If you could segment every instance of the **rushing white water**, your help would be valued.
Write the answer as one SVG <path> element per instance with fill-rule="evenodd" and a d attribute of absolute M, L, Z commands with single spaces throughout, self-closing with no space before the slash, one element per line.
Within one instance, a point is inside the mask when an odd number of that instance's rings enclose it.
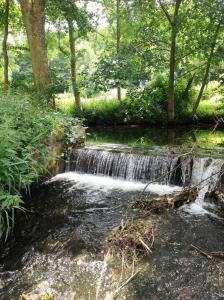
<path fill-rule="evenodd" d="M 153 183 L 149 184 L 146 191 L 158 194 L 159 195 L 170 194 L 176 191 L 180 191 L 183 187 L 190 186 L 199 186 L 199 194 L 197 200 L 191 205 L 184 206 L 184 210 L 196 214 L 203 214 L 208 212 L 206 208 L 210 205 L 204 201 L 205 193 L 214 189 L 217 183 L 220 171 L 224 162 L 222 159 L 191 157 L 180 157 L 172 155 L 156 155 L 156 153 L 150 155 L 132 154 L 125 152 L 119 152 L 118 149 L 113 149 L 114 152 L 88 148 L 74 150 L 71 154 L 67 172 L 56 176 L 53 180 L 65 180 L 74 181 L 74 188 L 86 188 L 90 190 L 98 190 L 107 191 L 115 189 L 126 191 L 142 191 L 146 183 L 152 181 Z"/>
<path fill-rule="evenodd" d="M 156 152 L 152 155 L 131 154 L 129 153 L 114 151 L 114 152 L 92 149 L 77 149 L 72 152 L 69 163 L 68 170 L 89 174 L 109 176 L 115 178 L 121 178 L 130 181 L 139 181 L 144 182 L 153 181 L 165 184 L 170 184 L 184 186 L 197 185 L 202 181 L 210 188 L 217 182 L 218 174 L 224 162 L 224 160 L 220 159 L 204 158 L 180 157 L 172 155 L 156 155 Z M 209 177 L 211 178 L 207 181 L 204 180 Z"/>
<path fill-rule="evenodd" d="M 98 176 L 87 174 L 82 174 L 75 172 L 67 172 L 63 173 L 57 175 L 51 179 L 51 181 L 60 180 L 66 180 L 74 182 L 74 187 L 79 188 L 87 188 L 91 190 L 98 190 L 107 191 L 115 189 L 119 190 L 128 191 L 142 191 L 146 184 L 139 182 L 128 181 L 104 176 Z M 176 191 L 180 191 L 182 187 L 157 184 L 155 183 L 148 186 L 146 191 L 149 192 L 155 193 L 159 195 L 170 194 Z"/>
<path fill-rule="evenodd" d="M 207 203 L 204 201 L 205 193 L 214 189 L 217 183 L 219 176 L 220 171 L 222 166 L 224 162 L 222 159 L 200 158 L 195 158 L 194 161 L 194 167 L 192 170 L 191 181 L 191 185 L 198 185 L 199 187 L 199 194 L 195 202 L 189 205 L 184 207 L 185 210 L 191 213 L 198 214 L 204 214 L 208 213 L 207 209 L 206 208 L 214 206 L 211 203 Z"/>
<path fill-rule="evenodd" d="M 157 157 L 153 156 L 143 155 L 130 154 L 121 152 L 119 153 L 115 152 L 101 151 L 87 149 L 78 149 L 73 152 L 70 158 L 69 170 L 83 173 L 99 175 L 103 175 L 125 179 L 129 181 L 140 181 L 155 180 L 160 176 L 160 182 L 166 184 L 170 182 L 171 178 L 169 171 L 175 160 L 173 157 L 167 156 L 161 156 Z"/>

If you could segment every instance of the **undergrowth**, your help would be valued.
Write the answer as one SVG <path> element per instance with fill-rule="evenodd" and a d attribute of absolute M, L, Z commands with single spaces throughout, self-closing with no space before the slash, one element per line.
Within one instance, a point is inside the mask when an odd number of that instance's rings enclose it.
<path fill-rule="evenodd" d="M 155 103 L 151 106 L 147 104 L 147 100 L 142 104 L 140 99 L 134 100 L 127 97 L 120 102 L 117 100 L 103 100 L 89 99 L 82 101 L 83 113 L 83 118 L 86 125 L 106 125 L 129 124 L 143 124 L 147 123 L 151 124 L 166 123 L 166 104 L 163 104 L 163 109 L 160 109 L 161 107 L 160 103 Z M 220 101 L 213 101 L 205 100 L 200 102 L 194 122 L 212 123 L 216 117 L 224 117 L 224 109 Z M 57 101 L 57 107 L 63 112 L 70 116 L 77 116 L 73 97 L 68 98 L 59 98 Z M 188 122 L 191 118 L 191 107 L 189 106 L 182 110 L 179 116 L 179 120 L 182 122 Z"/>
<path fill-rule="evenodd" d="M 31 184 L 38 179 L 42 175 L 47 173 L 47 162 L 52 154 L 49 147 L 52 137 L 51 133 L 62 129 L 68 127 L 70 120 L 60 113 L 48 110 L 46 106 L 38 104 L 28 96 L 16 94 L 11 94 L 7 96 L 1 96 L 0 125 L 0 215 L 0 238 L 7 238 L 14 225 L 15 210 L 22 209 L 23 202 L 21 194 L 22 189 L 29 193 Z"/>

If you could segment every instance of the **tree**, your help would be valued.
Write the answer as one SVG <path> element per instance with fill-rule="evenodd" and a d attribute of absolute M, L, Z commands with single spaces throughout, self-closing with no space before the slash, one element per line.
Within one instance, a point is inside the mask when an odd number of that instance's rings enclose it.
<path fill-rule="evenodd" d="M 82 109 L 80 97 L 80 93 L 78 84 L 77 79 L 77 67 L 76 48 L 76 44 L 75 31 L 73 23 L 73 21 L 69 18 L 67 19 L 69 35 L 70 55 L 71 76 L 71 79 L 73 91 L 75 99 L 76 109 L 77 109 L 77 113 L 80 117 L 82 114 Z"/>
<path fill-rule="evenodd" d="M 171 40 L 170 55 L 169 74 L 169 78 L 168 99 L 168 122 L 173 122 L 175 119 L 175 106 L 174 102 L 175 82 L 175 78 L 176 58 L 176 42 L 178 31 L 178 19 L 179 11 L 181 4 L 184 0 L 175 0 L 174 15 L 173 13 L 173 17 L 166 8 L 164 4 L 161 0 L 159 0 L 159 3 L 166 17 L 170 24 L 171 30 Z"/>
<path fill-rule="evenodd" d="M 120 50 L 121 35 L 120 18 L 120 6 L 121 0 L 116 0 L 116 30 L 117 28 L 116 33 L 116 37 L 117 41 L 116 45 L 117 55 L 119 58 Z M 119 85 L 117 88 L 117 93 L 118 101 L 121 101 L 121 96 L 122 98 L 121 92 L 121 88 Z"/>
<path fill-rule="evenodd" d="M 220 20 L 217 25 L 212 41 L 211 46 L 210 53 L 207 60 L 205 71 L 200 90 L 192 111 L 192 116 L 194 116 L 195 115 L 200 102 L 203 95 L 204 90 L 207 83 L 209 74 L 212 61 L 214 54 L 216 44 L 217 40 L 220 30 L 222 22 L 222 20 Z"/>
<path fill-rule="evenodd" d="M 8 90 L 9 82 L 9 66 L 8 49 L 7 44 L 9 29 L 9 0 L 5 0 L 4 11 L 4 17 L 3 21 L 4 27 L 4 35 L 2 45 L 3 59 L 4 63 L 3 64 L 4 72 L 3 78 L 4 76 L 4 91 L 6 91 Z"/>
<path fill-rule="evenodd" d="M 69 43 L 69 52 L 64 49 L 60 42 L 60 29 L 61 31 L 60 25 L 58 29 L 59 42 L 59 48 L 63 54 L 70 57 L 70 62 L 71 80 L 73 92 L 74 95 L 77 114 L 80 116 L 82 115 L 82 109 L 80 96 L 80 92 L 77 73 L 77 58 L 76 43 L 79 38 L 87 35 L 87 32 L 91 30 L 91 26 L 89 22 L 87 14 L 84 9 L 77 6 L 75 0 L 68 0 L 64 1 L 59 0 L 49 1 L 49 10 L 48 8 L 50 20 L 55 22 L 56 19 L 60 23 L 66 22 L 67 26 L 64 28 L 67 33 L 68 31 Z"/>
<path fill-rule="evenodd" d="M 215 57 L 219 49 L 218 45 L 219 43 L 219 36 L 220 38 L 222 28 L 224 24 L 224 5 L 222 0 L 215 0 L 211 2 L 206 0 L 200 0 L 198 5 L 206 6 L 206 10 L 203 15 L 210 21 L 209 25 L 210 33 L 208 37 L 208 41 L 207 45 L 204 45 L 205 51 L 205 61 L 201 83 L 201 86 L 196 100 L 193 107 L 192 112 L 192 117 L 194 117 L 197 111 L 199 105 L 204 93 L 205 88 L 208 82 L 212 64 Z M 221 60 L 224 58 L 221 54 Z M 220 40 L 222 44 L 222 36 Z M 219 61 L 216 61 L 217 66 Z"/>
<path fill-rule="evenodd" d="M 21 0 L 20 3 L 24 22 L 26 30 L 31 54 L 32 66 L 33 73 L 36 86 L 38 91 L 46 96 L 49 96 L 49 84 L 50 82 L 48 68 L 48 64 L 47 47 L 45 37 L 45 16 L 46 0 Z"/>

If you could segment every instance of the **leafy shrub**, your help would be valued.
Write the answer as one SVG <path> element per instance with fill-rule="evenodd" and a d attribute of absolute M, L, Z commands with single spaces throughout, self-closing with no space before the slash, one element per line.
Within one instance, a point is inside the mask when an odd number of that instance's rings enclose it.
<path fill-rule="evenodd" d="M 133 122 L 140 123 L 144 122 L 155 123 L 162 122 L 160 123 L 165 123 L 167 118 L 167 101 L 168 97 L 167 93 L 168 89 L 168 81 L 167 76 L 162 75 L 158 74 L 142 89 L 133 89 L 128 92 L 128 96 L 123 104 L 126 122 Z M 182 79 L 182 80 L 177 81 L 175 89 L 175 101 L 176 113 L 178 118 L 187 116 L 188 113 L 191 106 L 192 99 L 194 94 L 194 90 L 190 92 L 189 97 L 184 97 L 184 91 L 187 85 L 187 81 Z"/>
<path fill-rule="evenodd" d="M 23 54 L 19 53 L 17 58 L 16 59 L 17 69 L 13 70 L 12 74 L 11 87 L 14 89 L 18 89 L 21 91 L 25 91 L 30 92 L 34 91 L 35 88 L 33 75 L 32 71 L 31 60 L 29 54 Z"/>
<path fill-rule="evenodd" d="M 221 86 L 219 82 L 215 81 L 210 81 L 207 85 L 204 92 L 203 96 L 203 100 L 210 100 L 213 96 L 218 95 L 220 95 L 222 93 L 221 88 Z"/>
<path fill-rule="evenodd" d="M 1 97 L 0 123 L 0 137 L 1 141 L 0 146 L 0 239 L 4 234 L 6 238 L 14 223 L 14 211 L 22 206 L 22 199 L 20 191 L 24 189 L 28 192 L 31 184 L 41 175 L 46 172 L 46 162 L 51 155 L 49 147 L 52 137 L 51 133 L 65 128 L 66 124 L 70 125 L 61 113 L 53 112 L 35 105 L 28 96 L 16 95 L 12 95 Z"/>

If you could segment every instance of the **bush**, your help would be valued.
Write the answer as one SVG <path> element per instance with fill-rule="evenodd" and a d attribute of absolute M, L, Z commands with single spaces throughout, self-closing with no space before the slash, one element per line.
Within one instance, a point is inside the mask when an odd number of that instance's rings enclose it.
<path fill-rule="evenodd" d="M 116 99 L 102 99 L 102 95 L 98 95 L 98 99 L 93 98 L 82 101 L 83 111 L 83 116 L 84 120 L 87 125 L 113 125 L 125 123 L 126 124 L 142 124 L 147 123 L 154 124 L 167 122 L 167 102 L 168 80 L 165 75 L 157 74 L 143 89 L 137 88 L 129 90 L 125 99 L 120 102 Z M 194 101 L 196 100 L 198 93 L 194 87 L 192 87 L 187 96 L 185 92 L 188 83 L 186 79 L 181 78 L 176 82 L 175 91 L 175 107 L 177 120 L 186 121 L 191 120 L 191 113 Z M 223 105 L 221 99 L 214 99 L 215 97 L 209 100 L 202 100 L 198 108 L 197 113 L 198 121 L 203 122 L 213 122 L 215 117 L 223 117 L 224 113 Z M 65 113 L 71 116 L 75 116 L 76 114 L 74 99 L 73 95 L 63 94 L 59 96 L 56 102 L 58 108 Z"/>
<path fill-rule="evenodd" d="M 20 209 L 23 202 L 20 191 L 24 189 L 29 192 L 30 185 L 43 174 L 46 173 L 46 161 L 50 158 L 51 154 L 49 149 L 49 145 L 51 140 L 51 132 L 59 131 L 65 127 L 65 120 L 62 114 L 50 111 L 45 108 L 40 108 L 32 102 L 28 96 L 11 94 L 13 95 L 1 97 L 0 124 L 0 137 L 1 141 L 0 146 L 0 239 L 4 234 L 6 238 L 14 223 L 14 213 L 15 209 Z"/>
<path fill-rule="evenodd" d="M 167 76 L 158 74 L 142 89 L 133 89 L 128 92 L 128 96 L 123 105 L 125 116 L 126 122 L 131 122 L 140 123 L 144 122 L 155 123 L 165 123 L 167 119 L 167 101 L 168 97 L 167 93 L 168 89 L 168 81 Z M 189 93 L 189 97 L 184 97 L 184 91 L 187 85 L 187 80 L 182 79 L 177 81 L 175 89 L 175 103 L 177 119 L 178 118 L 186 117 L 188 115 L 191 105 L 194 93 L 194 90 Z"/>

